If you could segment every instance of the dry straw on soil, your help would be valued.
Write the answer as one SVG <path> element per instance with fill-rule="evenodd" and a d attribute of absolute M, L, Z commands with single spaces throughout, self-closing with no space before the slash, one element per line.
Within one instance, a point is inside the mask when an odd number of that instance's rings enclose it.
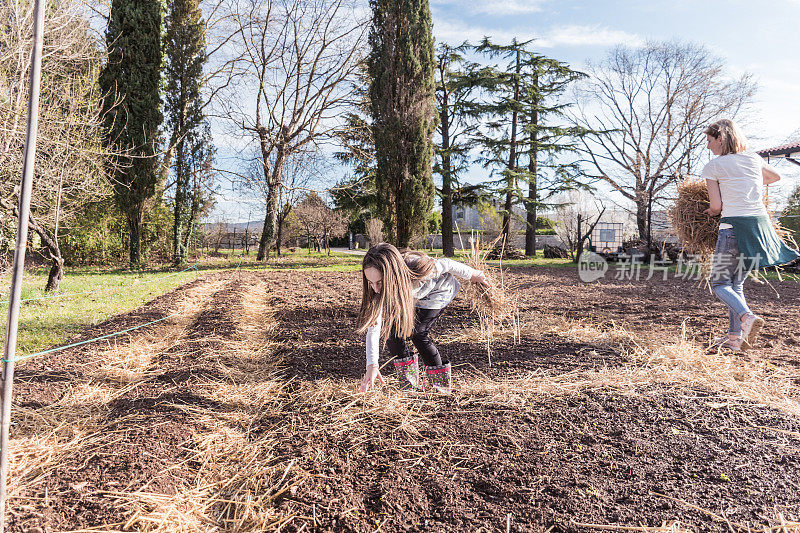
<path fill-rule="evenodd" d="M 484 272 L 489 286 L 471 283 L 467 284 L 464 290 L 467 300 L 478 317 L 480 326 L 480 339 L 485 341 L 487 350 L 489 367 L 492 363 L 492 352 L 491 345 L 496 335 L 503 332 L 511 332 L 515 344 L 520 341 L 520 326 L 518 298 L 512 287 L 505 282 L 502 266 L 496 268 L 489 266 L 486 262 L 486 256 L 493 249 L 497 242 L 493 242 L 485 249 L 481 249 L 477 238 L 473 235 L 467 264 L 473 268 Z"/>

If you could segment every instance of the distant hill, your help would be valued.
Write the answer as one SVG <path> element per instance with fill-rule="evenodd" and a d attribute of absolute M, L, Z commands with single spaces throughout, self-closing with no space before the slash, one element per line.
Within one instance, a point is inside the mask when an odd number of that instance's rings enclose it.
<path fill-rule="evenodd" d="M 248 222 L 244 221 L 246 222 L 227 223 L 227 230 L 230 232 L 236 231 L 237 233 L 241 231 L 243 232 L 248 226 Z M 249 230 L 259 232 L 263 229 L 263 221 L 252 221 L 252 219 L 249 223 Z M 209 222 L 201 224 L 204 230 L 209 230 L 219 224 L 218 222 Z"/>

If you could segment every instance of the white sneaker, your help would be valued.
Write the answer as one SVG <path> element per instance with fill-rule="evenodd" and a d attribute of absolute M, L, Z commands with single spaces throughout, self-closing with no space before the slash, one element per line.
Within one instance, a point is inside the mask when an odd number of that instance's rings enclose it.
<path fill-rule="evenodd" d="M 765 321 L 760 317 L 751 313 L 747 313 L 741 320 L 742 336 L 743 343 L 749 348 L 753 347 L 760 331 L 763 327 Z"/>

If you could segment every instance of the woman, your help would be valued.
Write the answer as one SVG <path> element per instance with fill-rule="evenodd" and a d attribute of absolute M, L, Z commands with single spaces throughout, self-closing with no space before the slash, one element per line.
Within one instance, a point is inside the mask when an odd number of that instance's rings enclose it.
<path fill-rule="evenodd" d="M 746 301 L 743 290 L 744 279 L 751 270 L 788 263 L 799 256 L 797 252 L 787 247 L 776 234 L 762 198 L 763 186 L 779 181 L 781 176 L 757 154 L 746 152 L 746 140 L 732 121 L 723 118 L 706 128 L 707 147 L 716 157 L 704 167 L 700 178 L 705 178 L 711 206 L 704 212 L 712 216 L 721 215 L 718 238 L 712 264 L 711 285 L 713 292 L 729 308 L 729 324 L 727 336 L 715 339 L 715 343 L 736 351 L 753 347 L 758 334 L 764 324 L 764 320 L 752 312 Z"/>

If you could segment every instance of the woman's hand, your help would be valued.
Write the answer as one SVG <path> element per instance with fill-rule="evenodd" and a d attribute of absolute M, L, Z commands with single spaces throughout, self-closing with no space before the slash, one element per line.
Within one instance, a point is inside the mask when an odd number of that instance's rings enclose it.
<path fill-rule="evenodd" d="M 375 383 L 376 377 L 380 384 L 384 384 L 383 378 L 377 366 L 378 365 L 367 365 L 366 372 L 362 379 L 360 387 L 360 392 L 366 392 L 375 388 Z"/>
<path fill-rule="evenodd" d="M 489 287 L 489 284 L 484 273 L 480 270 L 477 274 L 473 275 L 470 279 L 471 282 L 474 283 L 480 284 L 486 287 Z"/>
<path fill-rule="evenodd" d="M 711 207 L 710 207 L 705 210 L 702 212 L 709 215 L 710 216 L 716 216 L 720 214 L 721 212 L 721 208 Z"/>

